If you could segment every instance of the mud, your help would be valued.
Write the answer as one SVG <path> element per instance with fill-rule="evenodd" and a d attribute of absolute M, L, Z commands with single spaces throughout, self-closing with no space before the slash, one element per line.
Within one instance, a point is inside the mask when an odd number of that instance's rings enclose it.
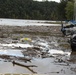
<path fill-rule="evenodd" d="M 11 42 L 15 40 L 11 38 L 2 38 L 1 41 L 2 43 L 0 45 L 0 58 L 1 58 L 0 62 L 5 62 L 10 63 L 11 61 L 11 64 L 13 60 L 23 64 L 31 65 L 35 65 L 39 67 L 34 68 L 30 68 L 32 69 L 38 73 L 39 74 L 53 74 L 57 75 L 60 74 L 65 75 L 63 74 L 71 75 L 72 72 L 73 74 L 74 75 L 75 75 L 76 71 L 75 70 L 75 62 L 76 64 L 75 55 L 73 51 L 71 54 L 71 50 L 70 45 L 68 42 L 68 38 L 64 37 L 47 36 L 37 35 L 39 36 L 33 35 L 35 36 L 29 35 L 27 36 L 32 39 L 32 42 L 21 42 L 19 38 L 16 40 L 14 41 L 18 41 L 17 43 L 13 43 Z M 13 67 L 9 67 L 11 68 L 10 74 L 11 72 L 16 73 L 16 72 L 19 73 L 27 73 L 31 74 L 32 73 L 28 70 L 29 71 L 25 71 L 27 68 L 25 70 L 18 68 L 22 71 L 19 72 L 19 70 L 13 71 L 16 67 L 17 69 L 17 66 Z M 9 70 L 7 70 L 6 69 L 3 65 L 3 69 L 4 67 L 5 69 L 6 71 L 4 72 L 4 71 L 1 70 L 1 73 L 3 73 L 9 72 Z M 64 70 L 71 71 L 68 73 Z M 16 52 L 19 52 L 17 51 L 21 52 L 21 54 Z M 59 70 L 56 69 L 59 67 Z M 28 60 L 25 59 L 27 58 Z M 12 63 L 11 65 L 13 65 Z M 47 68 L 44 68 L 45 67 Z M 68 68 L 70 69 L 67 69 Z M 47 70 L 48 69 L 50 70 Z"/>
<path fill-rule="evenodd" d="M 32 72 L 25 67 L 25 68 L 21 66 L 16 65 L 14 66 L 13 67 L 12 61 L 18 62 L 19 64 L 28 65 L 34 65 L 38 67 L 33 67 L 29 68 L 31 69 L 37 73 L 37 74 L 41 74 L 52 75 L 50 74 L 57 75 L 76 75 L 76 52 L 72 52 L 72 50 L 71 50 L 69 42 L 68 43 L 69 37 L 64 37 L 60 31 L 60 27 L 57 27 L 58 30 L 56 30 L 56 27 L 52 26 L 53 27 L 49 26 L 24 26 L 26 27 L 22 26 L 23 27 L 17 26 L 0 26 L 0 31 L 1 29 L 0 35 L 1 33 L 0 44 L 0 73 L 21 73 L 25 74 L 23 73 L 33 74 Z M 31 42 L 27 41 L 20 41 L 21 38 L 23 38 L 26 37 L 32 39 L 32 41 Z"/>
<path fill-rule="evenodd" d="M 1 38 L 5 38 L 9 37 L 17 39 L 19 36 L 19 38 L 25 36 L 25 34 L 29 35 L 27 34 L 36 35 L 41 35 L 48 36 L 46 35 L 50 36 L 48 35 L 52 36 L 50 35 L 58 36 L 62 36 L 62 34 L 60 30 L 61 30 L 61 26 L 10 26 L 6 25 L 8 26 L 4 25 L 5 26 L 0 25 L 0 36 Z"/>

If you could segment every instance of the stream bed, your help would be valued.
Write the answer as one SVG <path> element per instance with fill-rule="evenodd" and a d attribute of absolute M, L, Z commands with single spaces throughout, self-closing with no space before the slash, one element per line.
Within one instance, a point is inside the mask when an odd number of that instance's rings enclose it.
<path fill-rule="evenodd" d="M 29 37 L 32 41 L 31 42 L 27 41 L 20 41 L 20 39 L 14 40 L 10 38 L 4 38 L 0 39 L 1 43 L 0 44 L 0 73 L 16 73 L 31 74 L 35 73 L 40 74 L 44 74 L 49 75 L 53 74 L 54 75 L 76 75 L 76 52 L 72 52 L 70 46 L 70 44 L 68 42 L 69 38 L 64 37 L 48 36 L 39 36 L 35 35 L 37 36 L 28 35 L 28 39 Z M 21 64 L 26 65 L 34 65 L 38 67 L 30 67 L 31 70 L 30 70 L 26 67 L 25 67 L 15 64 L 11 63 L 14 61 Z M 15 42 L 12 42 L 13 41 Z M 26 60 L 27 59 L 29 60 Z M 32 70 L 34 71 L 31 71 Z"/>

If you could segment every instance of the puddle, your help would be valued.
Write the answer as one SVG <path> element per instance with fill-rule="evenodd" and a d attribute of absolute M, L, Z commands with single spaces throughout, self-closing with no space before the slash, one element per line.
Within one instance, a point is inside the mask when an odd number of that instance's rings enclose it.
<path fill-rule="evenodd" d="M 76 73 L 76 65 L 75 64 L 71 64 L 67 65 L 67 63 L 56 63 L 54 62 L 54 58 L 49 58 L 41 59 L 37 58 L 39 59 L 33 59 L 30 64 L 29 62 L 27 63 L 23 63 L 18 61 L 18 62 L 26 65 L 26 64 L 29 65 L 34 65 L 38 66 L 34 68 L 30 68 L 39 74 L 45 74 L 50 75 L 48 74 L 52 75 L 50 74 L 57 75 L 66 75 L 64 74 L 69 75 L 70 74 L 71 75 L 75 75 Z M 13 67 L 13 65 L 10 61 L 9 63 L 7 62 L 3 62 L 1 63 L 0 61 L 0 66 L 1 68 L 0 73 L 25 73 L 32 74 L 32 72 L 31 72 L 26 68 L 20 66 L 14 65 Z M 8 68 L 7 69 L 7 67 L 8 67 Z"/>
<path fill-rule="evenodd" d="M 24 57 L 20 50 L 0 50 L 0 55 L 8 55 L 15 56 Z"/>
<path fill-rule="evenodd" d="M 49 51 L 50 55 L 65 55 L 70 56 L 71 52 L 65 52 L 61 50 L 58 50 L 52 49 L 50 50 Z"/>
<path fill-rule="evenodd" d="M 4 73 L 2 74 L 7 73 L 27 73 L 28 74 L 29 73 L 30 75 L 31 72 L 25 68 L 18 66 L 15 65 L 14 67 L 13 65 L 10 61 L 9 63 L 7 62 L 0 62 L 0 73 Z"/>

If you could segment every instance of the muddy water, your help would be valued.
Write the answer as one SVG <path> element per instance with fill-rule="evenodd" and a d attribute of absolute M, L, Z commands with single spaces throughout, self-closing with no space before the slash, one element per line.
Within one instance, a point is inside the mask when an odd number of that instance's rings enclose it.
<path fill-rule="evenodd" d="M 28 20 L 16 19 L 0 19 L 0 25 L 4 25 L 8 26 L 6 25 L 13 26 L 42 26 L 40 25 L 49 26 L 58 26 L 56 25 L 60 26 L 60 24 L 50 24 L 50 21 L 52 23 L 56 23 L 56 21 L 52 21 L 44 20 Z"/>
<path fill-rule="evenodd" d="M 39 74 L 44 74 L 49 75 L 53 74 L 54 75 L 76 75 L 76 52 L 72 52 L 70 47 L 70 43 L 69 45 L 68 40 L 70 38 L 63 37 L 47 36 L 31 36 L 32 41 L 31 43 L 27 42 L 27 43 L 25 42 L 11 43 L 9 42 L 12 41 L 12 39 L 6 44 L 5 42 L 7 41 L 2 41 L 4 42 L 0 44 L 0 55 L 5 55 L 9 55 L 11 57 L 7 59 L 6 57 L 4 58 L 1 56 L 0 57 L 0 73 L 27 73 L 32 74 L 32 72 L 28 69 L 25 67 L 20 66 L 16 65 L 13 66 L 12 62 L 13 60 L 19 63 L 26 65 L 35 65 L 38 67 L 33 67 L 29 68 L 31 69 L 35 72 Z M 21 57 L 25 58 L 26 57 L 31 58 L 31 63 L 29 62 L 24 62 L 24 60 L 18 59 L 16 58 Z M 10 61 L 8 60 L 11 59 Z M 30 38 L 30 35 L 29 36 Z M 44 54 L 41 54 L 42 53 Z"/>

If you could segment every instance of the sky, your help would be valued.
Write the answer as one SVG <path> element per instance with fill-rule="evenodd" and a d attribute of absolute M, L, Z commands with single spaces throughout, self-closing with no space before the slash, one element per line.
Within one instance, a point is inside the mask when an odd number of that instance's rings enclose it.
<path fill-rule="evenodd" d="M 49 1 L 53 1 L 60 2 L 60 0 L 47 0 Z M 38 1 L 43 1 L 41 0 L 35 0 Z"/>

